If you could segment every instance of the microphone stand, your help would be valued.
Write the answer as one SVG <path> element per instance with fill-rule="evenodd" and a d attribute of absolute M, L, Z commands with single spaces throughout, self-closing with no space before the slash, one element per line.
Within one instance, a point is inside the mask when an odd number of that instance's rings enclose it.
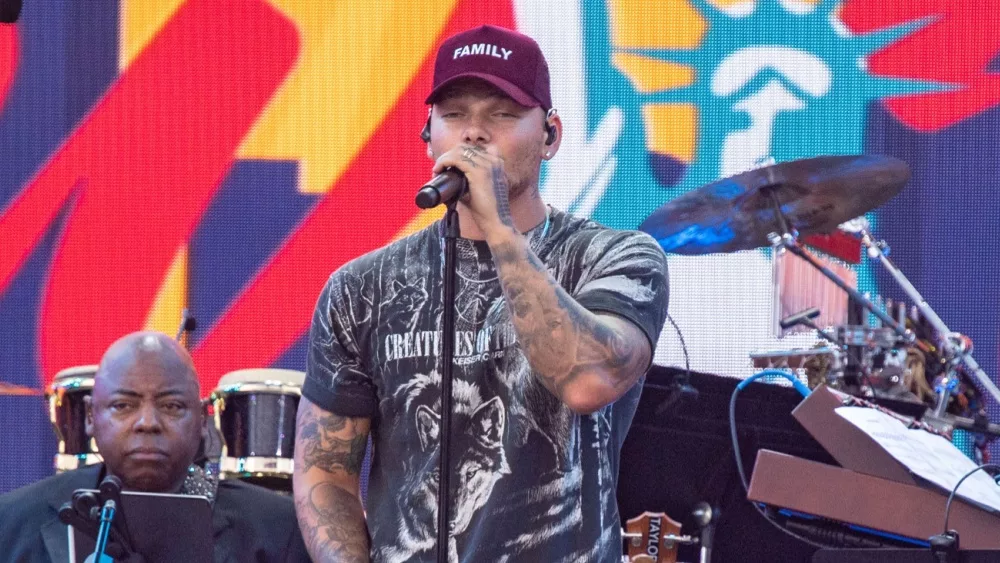
<path fill-rule="evenodd" d="M 439 468 L 437 535 L 437 562 L 442 563 L 449 563 L 450 539 L 450 505 L 449 501 L 451 460 L 450 455 L 452 400 L 452 376 L 454 357 L 457 241 L 460 231 L 457 209 L 458 197 L 446 204 L 447 208 L 444 218 L 444 260 L 443 269 L 442 354 L 439 444 L 440 449 Z"/>
<path fill-rule="evenodd" d="M 109 499 L 105 503 L 101 511 L 100 526 L 96 540 L 96 546 L 91 558 L 94 563 L 103 563 L 109 559 L 105 554 L 105 550 L 111 529 L 112 520 L 113 520 L 116 508 L 115 502 Z"/>

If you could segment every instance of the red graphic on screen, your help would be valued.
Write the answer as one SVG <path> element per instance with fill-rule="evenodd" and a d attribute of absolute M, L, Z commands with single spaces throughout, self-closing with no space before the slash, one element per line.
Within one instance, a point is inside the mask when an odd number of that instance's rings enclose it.
<path fill-rule="evenodd" d="M 909 36 L 872 55 L 868 62 L 870 71 L 876 75 L 902 77 L 935 81 L 954 85 L 955 89 L 945 92 L 896 97 L 884 101 L 887 108 L 904 124 L 921 131 L 935 131 L 956 123 L 1000 104 L 1000 74 L 988 72 L 989 65 L 1000 53 L 1000 33 L 997 29 L 1000 0 L 929 0 L 888 2 L 877 0 L 855 0 L 844 5 L 841 16 L 845 24 L 856 33 L 864 33 L 910 21 L 931 17 L 931 23 Z"/>
<path fill-rule="evenodd" d="M 18 49 L 17 28 L 14 24 L 0 24 L 0 108 L 2 108 L 8 91 L 15 75 L 17 66 Z"/>
<path fill-rule="evenodd" d="M 2 293 L 59 211 L 69 202 L 69 216 L 54 254 L 42 303 L 39 326 L 40 362 L 46 383 L 56 371 L 67 366 L 95 363 L 107 345 L 124 333 L 142 327 L 165 274 L 179 247 L 187 241 L 233 160 L 234 151 L 294 63 L 298 47 L 297 32 L 283 16 L 264 2 L 245 2 L 239 11 L 217 2 L 191 1 L 183 6 L 109 90 L 60 149 L 3 212 L 0 225 L 0 289 Z M 242 31 L 206 50 L 205 38 L 234 28 Z"/>
<path fill-rule="evenodd" d="M 239 10 L 211 0 L 191 0 L 183 5 L 128 67 L 40 171 L 0 213 L 0 291 L 2 295 L 61 211 L 68 214 L 53 254 L 40 309 L 38 343 L 43 386 L 47 386 L 55 372 L 68 366 L 96 363 L 107 346 L 122 334 L 142 327 L 178 249 L 189 240 L 234 161 L 237 148 L 294 65 L 300 42 L 294 25 L 266 1 L 244 2 Z M 389 241 L 418 214 L 411 198 L 431 167 L 416 134 L 427 114 L 423 99 L 430 87 L 433 52 L 426 57 L 420 71 L 346 172 L 294 230 L 203 337 L 193 352 L 204 388 L 211 388 L 222 374 L 242 367 L 270 365 L 307 332 L 316 297 L 328 274 L 348 260 Z M 511 5 L 500 7 L 467 1 L 456 7 L 441 37 L 486 22 L 515 27 Z M 413 131 L 413 138 L 399 139 L 399 131 Z M 17 55 L 12 47 L 6 51 L 10 61 Z M 337 236 L 361 232 L 366 236 Z"/>

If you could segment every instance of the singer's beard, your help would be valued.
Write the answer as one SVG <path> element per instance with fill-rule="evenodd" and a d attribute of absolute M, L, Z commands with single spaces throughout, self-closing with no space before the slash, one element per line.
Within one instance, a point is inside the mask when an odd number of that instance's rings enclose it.
<path fill-rule="evenodd" d="M 526 194 L 537 196 L 538 192 L 537 182 L 533 181 L 523 181 L 516 184 L 512 184 L 509 190 L 508 197 L 508 202 L 513 202 L 519 199 Z"/>
<path fill-rule="evenodd" d="M 540 164 L 528 173 L 523 175 L 518 178 L 513 178 L 508 174 L 507 179 L 509 183 L 508 196 L 508 201 L 512 203 L 524 196 L 530 196 L 536 198 L 539 196 L 538 185 L 540 174 Z"/>

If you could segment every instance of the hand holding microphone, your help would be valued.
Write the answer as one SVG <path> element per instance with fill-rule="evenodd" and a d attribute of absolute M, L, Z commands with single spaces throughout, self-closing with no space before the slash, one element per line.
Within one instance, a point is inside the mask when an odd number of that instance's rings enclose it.
<path fill-rule="evenodd" d="M 470 213 L 470 217 L 484 234 L 513 225 L 509 201 L 510 188 L 505 170 L 505 162 L 494 147 L 484 147 L 464 143 L 455 146 L 437 158 L 433 171 L 439 175 L 429 184 L 436 184 L 437 197 L 425 187 L 418 194 L 418 207 L 423 202 L 440 204 L 462 199 Z M 461 177 L 464 181 L 452 180 Z"/>
<path fill-rule="evenodd" d="M 437 157 L 432 171 L 437 175 L 420 189 L 417 195 L 416 204 L 425 209 L 452 202 L 465 196 L 467 192 L 477 192 L 475 185 L 489 181 L 494 164 L 492 155 L 483 147 L 464 143 L 455 146 Z"/>

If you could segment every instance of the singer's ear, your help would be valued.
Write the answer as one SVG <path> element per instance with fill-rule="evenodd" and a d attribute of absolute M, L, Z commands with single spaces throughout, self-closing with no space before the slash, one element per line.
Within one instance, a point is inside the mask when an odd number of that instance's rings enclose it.
<path fill-rule="evenodd" d="M 561 144 L 562 138 L 562 131 L 563 129 L 561 119 L 554 108 L 548 111 L 545 119 L 546 123 L 544 127 L 543 136 L 544 142 L 541 149 L 543 154 L 541 158 L 548 160 L 555 156 Z"/>

